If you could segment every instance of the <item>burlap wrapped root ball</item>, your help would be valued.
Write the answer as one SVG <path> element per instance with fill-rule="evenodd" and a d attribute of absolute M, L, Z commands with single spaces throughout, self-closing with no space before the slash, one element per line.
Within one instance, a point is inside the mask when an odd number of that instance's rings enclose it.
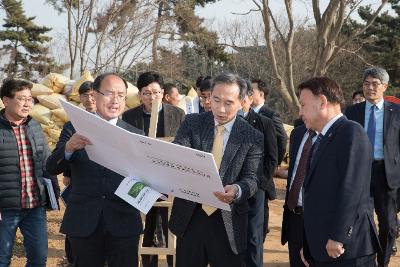
<path fill-rule="evenodd" d="M 66 97 L 63 95 L 54 93 L 50 95 L 41 95 L 37 97 L 38 100 L 40 104 L 41 104 L 52 110 L 62 108 L 62 106 L 60 100 L 61 99 L 66 100 Z"/>
<path fill-rule="evenodd" d="M 42 84 L 34 83 L 33 82 L 33 86 L 31 92 L 33 97 L 36 97 L 40 95 L 50 95 L 54 93 L 54 91 L 48 87 Z"/>
<path fill-rule="evenodd" d="M 79 87 L 86 81 L 91 81 L 93 82 L 94 80 L 92 76 L 89 71 L 84 71 L 84 72 L 80 78 L 75 82 L 73 86 L 72 91 L 69 96 L 69 100 L 72 100 L 79 103 L 80 102 L 79 95 Z"/>
<path fill-rule="evenodd" d="M 53 90 L 54 93 L 62 93 L 66 84 L 69 79 L 69 78 L 63 75 L 56 73 L 49 73 L 49 74 L 45 76 L 41 83 L 42 84 Z"/>

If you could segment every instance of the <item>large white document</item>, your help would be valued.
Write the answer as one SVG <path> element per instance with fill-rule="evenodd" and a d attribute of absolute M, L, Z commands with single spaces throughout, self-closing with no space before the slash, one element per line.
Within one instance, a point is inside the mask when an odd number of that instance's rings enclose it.
<path fill-rule="evenodd" d="M 119 127 L 115 126 L 95 115 L 85 111 L 65 101 L 60 100 L 76 131 L 90 140 L 93 144 L 85 147 L 89 157 L 93 161 L 114 171 L 125 177 L 133 177 L 159 192 L 230 211 L 229 205 L 218 200 L 213 193 L 217 191 L 224 192 L 223 185 L 213 158 L 212 154 L 132 133 Z"/>

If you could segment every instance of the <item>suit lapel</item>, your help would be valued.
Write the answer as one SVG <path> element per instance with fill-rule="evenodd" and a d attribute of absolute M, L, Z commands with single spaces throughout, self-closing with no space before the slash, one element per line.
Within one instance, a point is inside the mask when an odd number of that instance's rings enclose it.
<path fill-rule="evenodd" d="M 292 147 L 292 152 L 290 156 L 293 157 L 289 160 L 293 163 L 289 165 L 291 166 L 290 167 L 288 173 L 288 184 L 290 184 L 293 172 L 293 170 L 300 145 L 304 135 L 307 130 L 304 126 L 299 126 L 303 128 L 302 130 L 298 132 L 294 137 L 293 135 L 293 141 L 291 145 Z"/>
<path fill-rule="evenodd" d="M 163 104 L 164 113 L 163 111 L 164 117 L 164 136 L 167 137 L 171 136 L 171 127 L 173 118 L 172 115 L 172 111 L 171 109 L 170 111 L 168 106 Z"/>
<path fill-rule="evenodd" d="M 362 125 L 364 128 L 365 120 L 365 111 L 366 101 L 365 101 L 361 103 L 355 111 L 355 121 L 356 121 Z"/>
<path fill-rule="evenodd" d="M 205 123 L 204 127 L 201 127 L 200 131 L 201 149 L 203 151 L 211 153 L 214 137 L 214 126 L 215 128 L 213 116 L 211 112 L 210 112 L 205 115 L 206 116 Z"/>
<path fill-rule="evenodd" d="M 319 146 L 317 150 L 312 163 L 308 171 L 304 182 L 306 186 L 310 183 L 310 178 L 316 166 L 317 166 L 322 154 L 323 154 L 326 147 L 331 141 L 335 135 L 337 129 L 343 124 L 346 119 L 343 115 L 342 117 L 337 120 L 329 129 L 320 142 Z"/>
<path fill-rule="evenodd" d="M 136 122 L 137 128 L 142 129 L 144 130 L 144 126 L 143 115 L 144 106 L 142 105 L 140 106 L 141 108 L 137 110 L 137 114 L 135 114 L 134 119 Z"/>
<path fill-rule="evenodd" d="M 385 140 L 387 140 L 387 136 L 389 132 L 389 128 L 391 124 L 392 115 L 392 111 L 391 104 L 385 101 L 384 104 L 384 116 L 383 133 L 383 143 L 385 146 Z"/>
<path fill-rule="evenodd" d="M 221 163 L 220 169 L 219 171 L 221 179 L 225 180 L 223 179 L 228 168 L 231 162 L 236 154 L 238 150 L 241 145 L 243 138 L 242 134 L 243 128 L 243 124 L 244 122 L 238 117 L 237 116 L 234 123 L 226 145 L 225 149 Z"/>

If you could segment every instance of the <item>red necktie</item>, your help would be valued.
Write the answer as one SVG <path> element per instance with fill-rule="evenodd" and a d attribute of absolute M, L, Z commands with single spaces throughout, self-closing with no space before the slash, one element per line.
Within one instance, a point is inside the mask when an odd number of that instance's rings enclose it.
<path fill-rule="evenodd" d="M 312 138 L 317 134 L 313 131 L 310 130 L 308 131 L 309 135 L 304 145 L 296 172 L 292 185 L 290 189 L 287 201 L 287 205 L 289 209 L 290 210 L 294 210 L 297 204 L 299 196 L 300 191 L 307 173 L 310 154 L 312 146 Z"/>

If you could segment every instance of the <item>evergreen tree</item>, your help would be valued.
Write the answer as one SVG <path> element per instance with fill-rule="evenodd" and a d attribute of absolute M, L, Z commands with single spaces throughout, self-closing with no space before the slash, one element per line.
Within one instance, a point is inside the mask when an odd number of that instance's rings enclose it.
<path fill-rule="evenodd" d="M 363 46 L 364 50 L 368 56 L 369 60 L 375 65 L 380 66 L 386 69 L 390 75 L 391 85 L 394 87 L 400 87 L 400 60 L 399 62 L 400 54 L 400 0 L 389 0 L 393 12 L 386 11 L 376 18 L 375 22 L 361 35 L 359 41 Z M 365 23 L 372 15 L 372 11 L 369 5 L 358 9 L 358 14 Z M 364 25 L 352 20 L 344 29 L 345 33 L 349 33 L 362 27 Z M 397 92 L 388 92 L 392 94 Z"/>
<path fill-rule="evenodd" d="M 26 16 L 22 6 L 22 2 L 18 0 L 2 0 L 2 6 L 6 13 L 5 24 L 3 24 L 3 30 L 0 30 L 0 40 L 6 43 L 1 47 L 9 54 L 10 58 L 9 62 L 3 67 L 3 71 L 10 77 L 20 77 L 28 79 L 32 77 L 33 71 L 37 71 L 41 75 L 48 73 L 52 69 L 57 67 L 52 58 L 48 56 L 48 47 L 44 45 L 52 39 L 44 34 L 51 30 L 51 28 L 36 25 L 34 22 L 35 17 L 28 17 Z"/>

